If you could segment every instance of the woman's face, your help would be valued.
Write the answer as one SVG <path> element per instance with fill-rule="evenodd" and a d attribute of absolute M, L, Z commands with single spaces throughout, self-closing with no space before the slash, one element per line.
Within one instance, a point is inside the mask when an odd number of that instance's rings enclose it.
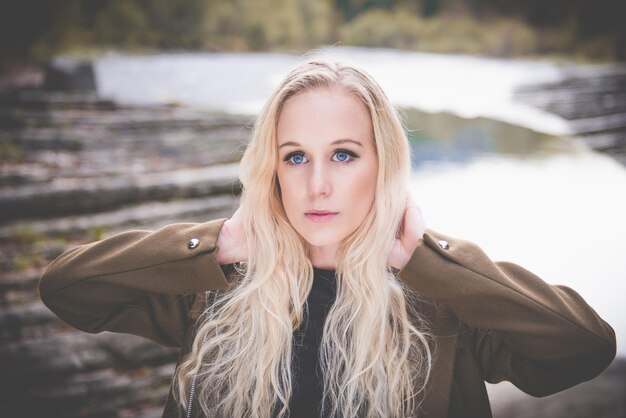
<path fill-rule="evenodd" d="M 310 245 L 312 249 L 334 255 L 341 241 L 357 229 L 361 224 L 371 208 L 374 198 L 378 164 L 368 108 L 354 96 L 339 87 L 309 89 L 286 100 L 277 123 L 278 162 L 277 174 L 282 196 L 282 201 L 287 217 L 294 228 Z"/>

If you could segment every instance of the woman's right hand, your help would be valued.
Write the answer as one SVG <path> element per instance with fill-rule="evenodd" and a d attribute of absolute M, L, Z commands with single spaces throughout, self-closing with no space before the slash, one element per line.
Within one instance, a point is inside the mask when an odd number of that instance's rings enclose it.
<path fill-rule="evenodd" d="M 246 262 L 248 258 L 248 252 L 247 241 L 245 234 L 241 217 L 241 208 L 238 208 L 230 219 L 225 221 L 220 231 L 217 242 L 218 250 L 216 254 L 216 258 L 219 264 L 230 264 L 238 262 Z"/>

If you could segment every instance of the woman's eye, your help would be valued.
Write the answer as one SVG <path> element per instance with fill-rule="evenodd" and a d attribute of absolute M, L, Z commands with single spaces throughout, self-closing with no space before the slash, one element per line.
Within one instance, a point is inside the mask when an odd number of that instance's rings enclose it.
<path fill-rule="evenodd" d="M 306 158 L 305 160 L 305 156 L 299 153 L 295 153 L 287 156 L 285 159 L 286 162 L 291 165 L 299 165 L 305 162 Z"/>
<path fill-rule="evenodd" d="M 283 160 L 289 165 L 295 166 L 307 163 L 308 159 L 301 152 L 298 152 L 287 155 Z M 357 158 L 357 155 L 349 151 L 341 151 L 336 151 L 333 155 L 333 160 L 337 162 L 344 163 L 348 163 Z"/>
<path fill-rule="evenodd" d="M 351 161 L 357 157 L 354 153 L 346 151 L 338 151 L 335 153 L 336 159 L 339 162 L 346 163 Z"/>

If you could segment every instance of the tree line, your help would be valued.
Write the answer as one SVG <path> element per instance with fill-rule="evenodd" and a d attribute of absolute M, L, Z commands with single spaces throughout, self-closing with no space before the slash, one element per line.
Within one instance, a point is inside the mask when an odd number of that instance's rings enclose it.
<path fill-rule="evenodd" d="M 0 60 L 20 58 L 43 59 L 60 52 L 106 48 L 135 49 L 230 51 L 305 50 L 326 44 L 342 43 L 346 44 L 443 52 L 460 52 L 507 56 L 550 53 L 581 54 L 591 59 L 626 60 L 626 27 L 623 23 L 625 2 L 612 0 L 273 0 L 23 0 L 2 2 L 0 9 Z"/>

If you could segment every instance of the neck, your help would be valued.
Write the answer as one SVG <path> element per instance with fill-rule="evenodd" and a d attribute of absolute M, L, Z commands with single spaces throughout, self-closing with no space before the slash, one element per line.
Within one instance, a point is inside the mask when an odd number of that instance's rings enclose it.
<path fill-rule="evenodd" d="M 340 244 L 332 244 L 334 245 L 321 246 L 317 246 L 309 245 L 309 255 L 311 262 L 313 266 L 320 269 L 331 270 L 336 270 L 337 260 L 336 254 Z"/>

